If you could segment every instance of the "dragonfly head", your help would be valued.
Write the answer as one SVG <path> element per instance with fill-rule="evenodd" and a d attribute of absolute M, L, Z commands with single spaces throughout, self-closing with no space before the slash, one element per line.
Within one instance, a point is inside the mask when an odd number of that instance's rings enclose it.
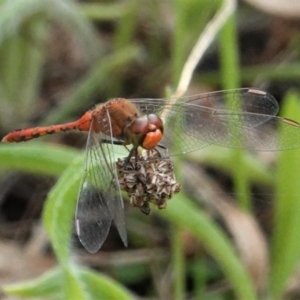
<path fill-rule="evenodd" d="M 141 117 L 138 117 L 131 121 L 126 128 L 125 134 L 128 138 L 128 142 L 136 146 L 140 146 L 145 149 L 150 150 L 156 147 L 162 138 L 163 134 L 163 123 L 161 119 L 157 115 L 153 114 L 148 114 L 150 115 L 145 115 Z"/>

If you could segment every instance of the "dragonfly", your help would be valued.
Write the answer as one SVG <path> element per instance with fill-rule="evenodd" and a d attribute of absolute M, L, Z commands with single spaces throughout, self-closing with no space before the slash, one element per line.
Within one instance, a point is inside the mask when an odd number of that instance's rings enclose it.
<path fill-rule="evenodd" d="M 157 164 L 164 160 L 169 161 L 169 156 L 191 152 L 213 144 L 231 148 L 244 148 L 257 151 L 274 151 L 300 148 L 300 124 L 295 121 L 277 116 L 279 105 L 272 95 L 264 91 L 253 88 L 243 88 L 182 97 L 171 103 L 169 99 L 133 99 L 115 98 L 88 111 L 78 120 L 63 124 L 14 130 L 3 137 L 2 142 L 19 142 L 26 141 L 46 135 L 74 130 L 84 131 L 88 132 L 86 148 L 85 170 L 78 196 L 75 220 L 77 233 L 80 241 L 89 252 L 93 253 L 99 250 L 106 239 L 113 220 L 125 247 L 128 243 L 125 221 L 123 198 L 118 173 L 122 168 L 125 173 L 127 169 L 136 170 L 141 160 L 145 166 L 155 156 Z M 116 164 L 117 158 L 116 145 L 123 145 L 128 151 L 125 160 Z M 157 153 L 144 158 L 139 153 L 140 148 Z M 173 192 L 179 190 L 178 185 Z M 280 128 L 280 135 L 276 134 Z M 162 152 L 161 149 L 170 149 Z"/>

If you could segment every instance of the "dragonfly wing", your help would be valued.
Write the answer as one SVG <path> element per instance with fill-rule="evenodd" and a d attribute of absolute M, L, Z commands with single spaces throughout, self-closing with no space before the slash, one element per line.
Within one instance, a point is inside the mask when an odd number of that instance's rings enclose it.
<path fill-rule="evenodd" d="M 175 104 L 170 107 L 169 106 L 170 99 L 149 99 L 145 98 L 135 99 L 128 99 L 137 106 L 138 110 L 144 114 L 148 114 L 152 113 L 160 115 L 164 109 L 175 111 L 181 111 L 182 104 L 193 104 L 205 108 L 212 108 L 218 110 L 225 110 L 233 112 L 241 112 L 258 113 L 273 116 L 277 114 L 279 110 L 279 105 L 275 98 L 270 94 L 262 90 L 251 88 L 244 88 L 240 89 L 226 90 L 181 97 L 177 99 Z"/>
<path fill-rule="evenodd" d="M 276 128 L 281 122 L 285 131 L 296 131 L 294 127 L 286 123 L 282 122 L 282 118 L 273 116 L 255 113 L 223 110 L 218 110 L 211 108 L 205 108 L 195 105 L 187 104 L 182 106 L 182 111 L 175 115 L 170 134 L 166 134 L 163 141 L 168 145 L 172 144 L 172 140 L 177 142 L 175 143 L 181 147 L 170 148 L 177 154 L 193 151 L 204 147 L 213 144 L 229 148 L 244 148 L 253 150 L 264 151 L 281 150 L 295 147 L 289 144 L 288 141 L 284 142 L 278 140 L 278 136 L 276 132 Z M 286 140 L 291 138 L 285 137 Z M 180 134 L 180 138 L 176 137 Z"/>
<path fill-rule="evenodd" d="M 272 116 L 276 115 L 279 111 L 279 107 L 278 103 L 274 97 L 270 94 L 264 91 L 258 89 L 250 88 L 241 88 L 243 89 L 238 89 L 219 91 L 187 97 L 188 99 L 184 97 L 180 99 L 181 102 L 193 104 L 198 106 L 202 106 L 219 110 L 224 110 L 234 112 L 257 113 Z"/>
<path fill-rule="evenodd" d="M 104 143 L 98 142 L 104 139 L 103 134 L 95 134 L 92 130 L 92 124 L 89 132 L 86 150 L 86 162 L 85 175 L 82 182 L 77 202 L 76 217 L 76 223 L 77 233 L 82 244 L 91 253 L 98 251 L 106 239 L 113 219 L 119 218 L 117 221 L 119 226 L 118 229 L 124 244 L 127 245 L 127 236 L 124 218 L 124 213 L 121 209 L 123 204 L 120 191 L 115 188 L 116 175 L 115 166 L 113 162 L 113 145 L 109 143 Z M 124 228 L 119 228 L 122 224 Z"/>
<path fill-rule="evenodd" d="M 183 147 L 189 151 L 193 151 L 202 147 L 206 144 L 214 144 L 229 148 L 245 148 L 257 151 L 272 151 L 292 149 L 300 147 L 300 126 L 297 122 L 275 116 L 264 114 L 241 111 L 219 110 L 220 109 L 205 108 L 189 103 L 182 106 L 182 109 L 180 121 L 172 129 L 174 137 L 178 127 L 182 131 Z"/>
<path fill-rule="evenodd" d="M 254 137 L 251 137 L 255 145 L 254 149 L 264 151 L 280 150 L 284 150 L 295 149 L 300 148 L 300 124 L 294 121 L 284 118 L 275 116 L 267 121 L 267 124 L 260 125 L 257 129 L 258 133 L 261 138 L 259 139 L 260 143 L 257 143 L 257 135 Z M 253 136 L 253 131 L 251 135 Z"/>
<path fill-rule="evenodd" d="M 255 89 L 239 89 L 233 90 L 222 91 L 185 97 L 180 98 L 173 106 L 163 99 L 154 100 L 149 99 L 142 102 L 134 101 L 138 108 L 147 113 L 151 113 L 152 106 L 152 112 L 165 115 L 165 132 L 162 143 L 171 149 L 171 154 L 179 154 L 194 151 L 212 144 L 218 145 L 231 148 L 245 148 L 263 151 L 288 149 L 295 148 L 298 143 L 293 137 L 289 136 L 285 137 L 279 141 L 275 128 L 280 122 L 283 129 L 287 133 L 292 132 L 298 136 L 298 129 L 295 128 L 295 124 L 289 124 L 279 117 L 275 117 L 278 111 L 278 104 L 273 96 L 265 92 Z"/>
<path fill-rule="evenodd" d="M 109 230 L 111 225 L 112 217 L 105 201 L 104 200 L 105 194 L 95 187 L 90 183 L 89 175 L 88 173 L 85 177 L 81 186 L 80 193 L 78 197 L 76 216 L 76 227 L 78 236 L 82 244 L 89 252 L 94 253 L 98 251 L 101 247 L 107 237 Z"/>
<path fill-rule="evenodd" d="M 116 226 L 120 236 L 125 246 L 128 244 L 126 227 L 124 211 L 124 205 L 120 187 L 117 173 L 116 164 L 116 155 L 114 142 L 115 140 L 112 133 L 112 130 L 110 116 L 107 112 L 106 119 L 107 121 L 105 126 L 109 128 L 104 132 L 109 132 L 110 136 L 105 135 L 101 133 L 99 134 L 101 139 L 99 140 L 105 140 L 105 143 L 101 143 L 101 147 L 100 148 L 102 153 L 105 158 L 105 163 L 107 167 L 106 172 L 107 175 L 105 177 L 107 181 L 107 185 L 110 196 L 108 199 L 107 204 L 108 208 Z"/>
<path fill-rule="evenodd" d="M 172 145 L 172 141 L 176 141 L 175 147 L 172 147 L 172 154 L 177 154 L 194 151 L 209 145 L 213 144 L 229 148 L 245 148 L 258 151 L 268 151 L 289 149 L 298 147 L 300 138 L 300 130 L 296 122 L 292 123 L 284 121 L 285 119 L 279 117 L 263 114 L 239 111 L 218 110 L 211 108 L 205 108 L 189 103 L 181 105 L 181 111 L 178 111 L 174 117 L 170 133 L 165 134 L 163 142 L 168 145 Z M 285 133 L 279 136 L 277 129 L 279 125 Z M 172 114 L 168 117 L 172 120 Z"/>

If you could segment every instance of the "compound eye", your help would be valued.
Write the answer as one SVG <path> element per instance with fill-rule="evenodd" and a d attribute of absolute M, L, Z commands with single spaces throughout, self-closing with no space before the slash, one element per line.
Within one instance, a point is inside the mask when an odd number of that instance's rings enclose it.
<path fill-rule="evenodd" d="M 138 118 L 132 122 L 131 127 L 130 125 L 131 131 L 131 132 L 138 135 L 141 134 L 146 134 L 148 131 L 148 127 L 149 123 L 147 117 L 145 116 Z"/>
<path fill-rule="evenodd" d="M 156 126 L 156 128 L 162 129 L 163 127 L 163 120 L 162 122 L 161 118 L 154 114 L 151 114 L 147 115 L 147 116 L 149 124 L 152 124 Z"/>

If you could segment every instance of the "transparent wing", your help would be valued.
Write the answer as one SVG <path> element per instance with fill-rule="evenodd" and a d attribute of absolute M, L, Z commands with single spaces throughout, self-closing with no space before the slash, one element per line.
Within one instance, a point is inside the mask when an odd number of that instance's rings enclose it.
<path fill-rule="evenodd" d="M 124 211 L 124 205 L 120 187 L 117 174 L 116 163 L 117 159 L 115 155 L 115 147 L 114 143 L 115 139 L 113 138 L 112 131 L 111 122 L 109 114 L 107 114 L 107 126 L 109 127 L 109 131 L 104 132 L 110 132 L 110 136 L 106 136 L 102 134 L 101 140 L 107 140 L 107 137 L 110 142 L 101 143 L 101 148 L 106 161 L 106 164 L 110 170 L 111 175 L 110 180 L 109 191 L 110 197 L 107 198 L 107 202 L 110 213 L 112 216 L 120 236 L 125 246 L 128 244 L 126 227 Z"/>
<path fill-rule="evenodd" d="M 275 98 L 267 92 L 252 88 L 241 88 L 243 89 L 238 89 L 219 91 L 189 96 L 182 97 L 178 99 L 172 110 L 176 112 L 181 110 L 182 105 L 193 104 L 203 108 L 210 108 L 216 110 L 223 110 L 235 112 L 243 112 L 264 114 L 272 116 L 277 114 L 279 110 L 279 105 Z M 155 113 L 159 115 L 165 107 L 168 107 L 169 99 L 153 99 L 141 98 L 139 99 L 129 99 L 129 101 L 133 102 L 143 114 Z"/>
<path fill-rule="evenodd" d="M 123 202 L 116 174 L 113 146 L 112 142 L 108 144 L 108 137 L 101 134 L 95 134 L 91 129 L 88 136 L 86 151 L 86 168 L 84 177 L 82 181 L 77 203 L 76 216 L 76 225 L 78 237 L 83 245 L 89 252 L 93 253 L 99 250 L 107 237 L 111 224 L 113 219 L 116 224 L 123 243 L 127 246 L 127 236 L 123 208 Z M 109 117 L 107 126 L 110 126 Z M 100 143 L 105 139 L 106 143 Z"/>
<path fill-rule="evenodd" d="M 165 108 L 167 114 L 164 138 L 162 143 L 172 149 L 171 154 L 176 154 L 194 151 L 212 144 L 233 148 L 245 148 L 262 151 L 280 150 L 300 147 L 300 129 L 298 124 L 282 118 L 274 116 L 278 111 L 278 105 L 273 96 L 265 92 L 255 89 L 240 89 L 234 90 L 221 91 L 181 98 L 171 107 L 165 99 L 150 99 L 132 100 L 142 112 L 161 114 Z M 275 130 L 278 125 L 283 133 L 279 139 Z"/>

